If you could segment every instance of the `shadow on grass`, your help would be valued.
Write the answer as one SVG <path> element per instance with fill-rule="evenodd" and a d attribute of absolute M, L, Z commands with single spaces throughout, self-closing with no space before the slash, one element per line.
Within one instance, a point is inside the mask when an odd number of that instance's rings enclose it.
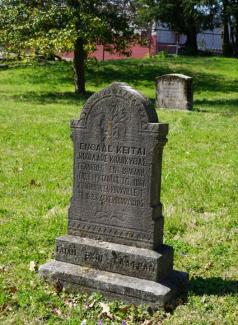
<path fill-rule="evenodd" d="M 109 84 L 114 81 L 125 82 L 131 85 L 143 85 L 143 81 L 151 82 L 155 82 L 155 78 L 161 75 L 166 74 L 172 72 L 166 63 L 159 65 L 157 61 L 149 60 L 120 60 L 122 61 L 105 62 L 98 64 L 98 69 L 91 65 L 88 69 L 88 76 L 91 84 L 97 87 L 103 83 Z"/>
<path fill-rule="evenodd" d="M 189 290 L 190 292 L 200 296 L 203 295 L 215 295 L 222 296 L 232 294 L 237 294 L 238 290 L 238 281 L 232 280 L 225 280 L 220 277 L 208 278 L 197 277 L 195 278 L 191 278 L 189 282 Z"/>
<path fill-rule="evenodd" d="M 230 92 L 236 92 L 237 94 L 237 86 L 236 81 L 225 78 L 221 75 L 209 73 L 200 72 L 202 73 L 195 72 L 197 73 L 191 73 L 191 71 L 185 68 L 180 69 L 180 73 L 191 76 L 193 79 L 193 89 L 195 92 L 198 91 L 223 92 L 221 93 Z M 179 72 L 178 70 L 177 73 Z"/>
<path fill-rule="evenodd" d="M 10 98 L 19 101 L 30 102 L 38 104 L 44 104 L 57 103 L 61 102 L 73 104 L 79 104 L 80 102 L 84 102 L 94 93 L 92 92 L 88 92 L 87 91 L 85 95 L 80 95 L 74 92 L 34 92 L 30 91 L 32 92 L 27 92 L 23 94 L 19 95 L 10 96 Z"/>
<path fill-rule="evenodd" d="M 48 85 L 53 85 L 72 84 L 73 87 L 73 80 L 74 76 L 73 67 L 72 63 L 61 61 L 63 62 L 54 62 L 52 65 L 52 62 L 47 62 L 43 64 L 39 63 L 27 64 L 21 64 L 18 66 L 13 66 L 12 69 L 17 72 L 18 77 L 21 78 L 28 83 L 37 85 L 38 84 L 42 84 L 46 83 Z"/>
<path fill-rule="evenodd" d="M 99 89 L 110 84 L 114 81 L 126 82 L 135 88 L 143 89 L 155 87 L 155 78 L 161 75 L 169 73 L 181 73 L 189 75 L 193 78 L 194 93 L 204 91 L 227 93 L 237 92 L 237 86 L 235 80 L 230 80 L 216 73 L 193 72 L 186 66 L 175 67 L 172 71 L 166 60 L 150 59 L 141 60 L 131 59 L 126 60 L 109 61 L 93 63 L 88 65 L 86 73 L 86 79 L 88 84 Z M 72 63 L 58 63 L 53 65 L 40 66 L 34 66 L 29 70 L 21 69 L 24 74 L 24 79 L 28 82 L 38 84 L 43 83 L 59 85 L 72 83 L 73 90 L 73 78 Z M 80 101 L 85 101 L 92 93 L 88 92 L 86 96 L 80 96 L 72 92 L 41 92 L 27 92 L 22 95 L 13 95 L 11 98 L 22 101 L 41 103 L 45 103 L 62 102 L 76 104 Z M 238 99 L 226 99 L 224 94 L 224 98 L 213 100 L 194 100 L 194 110 L 202 112 L 236 112 L 238 109 Z"/>
<path fill-rule="evenodd" d="M 219 113 L 226 116 L 230 116 L 234 114 L 234 113 L 238 113 L 238 98 L 236 99 L 216 99 L 206 100 L 208 99 L 196 100 L 194 102 L 194 111 L 204 113 L 208 112 L 210 113 L 214 112 L 215 113 Z"/>
<path fill-rule="evenodd" d="M 120 81 L 135 85 L 142 83 L 143 86 L 143 81 L 154 82 L 156 77 L 169 73 L 182 73 L 193 77 L 193 82 L 194 90 L 197 91 L 237 92 L 237 86 L 235 81 L 226 79 L 222 75 L 200 72 L 202 73 L 193 73 L 188 69 L 182 67 L 171 70 L 165 61 L 158 62 L 158 61 L 152 59 L 150 60 L 139 61 L 133 60 L 128 60 L 112 62 L 109 61 L 98 64 L 98 69 L 92 66 L 88 68 L 88 76 L 92 85 L 98 86 L 102 83 L 110 83 L 113 81 Z"/>

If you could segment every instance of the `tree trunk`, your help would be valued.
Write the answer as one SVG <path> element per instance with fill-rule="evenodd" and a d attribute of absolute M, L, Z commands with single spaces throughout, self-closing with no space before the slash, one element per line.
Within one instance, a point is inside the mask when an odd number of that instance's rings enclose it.
<path fill-rule="evenodd" d="M 224 56 L 231 56 L 232 48 L 230 42 L 229 32 L 228 19 L 224 17 L 223 24 L 223 39 L 222 52 Z"/>
<path fill-rule="evenodd" d="M 235 32 L 234 30 L 235 38 L 234 36 L 235 40 L 234 53 L 235 57 L 238 57 L 238 16 L 237 14 L 236 19 L 235 24 L 236 22 L 235 28 Z"/>
<path fill-rule="evenodd" d="M 227 9 L 228 2 L 229 1 L 225 0 L 223 2 L 223 38 L 222 53 L 224 56 L 228 56 L 228 57 L 232 55 L 232 47 L 230 43 L 229 27 L 229 23 Z"/>
<path fill-rule="evenodd" d="M 85 54 L 83 40 L 80 38 L 79 38 L 75 41 L 74 54 L 74 61 L 75 81 L 75 92 L 79 94 L 83 95 L 86 93 L 85 86 L 85 62 L 86 56 Z"/>
<path fill-rule="evenodd" d="M 186 44 L 185 45 L 189 54 L 197 54 L 198 50 L 197 39 L 197 34 L 196 27 L 191 26 L 191 27 L 187 32 L 186 34 L 187 36 Z"/>

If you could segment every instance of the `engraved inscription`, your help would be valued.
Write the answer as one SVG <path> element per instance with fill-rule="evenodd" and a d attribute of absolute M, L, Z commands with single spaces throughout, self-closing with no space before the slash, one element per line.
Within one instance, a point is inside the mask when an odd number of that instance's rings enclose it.
<path fill-rule="evenodd" d="M 190 109 L 192 106 L 192 81 L 190 77 L 182 75 L 170 74 L 162 76 L 157 79 L 157 105 L 160 107 L 168 107 L 173 108 Z"/>
<path fill-rule="evenodd" d="M 144 174 L 145 176 L 146 157 L 145 159 L 146 149 L 143 147 L 104 144 L 96 143 L 90 143 L 80 142 L 79 146 L 80 150 L 76 158 L 77 178 L 76 193 L 81 199 L 101 202 L 101 204 L 112 204 L 139 207 L 144 207 L 145 205 L 144 198 L 146 184 Z M 136 165 L 142 166 L 140 167 L 124 167 L 123 164 Z"/>
<path fill-rule="evenodd" d="M 56 251 L 58 254 L 62 254 L 68 256 L 66 255 L 72 256 L 76 256 L 77 254 L 75 245 L 63 246 L 64 245 L 60 246 L 62 245 L 57 245 L 56 247 Z"/>
<path fill-rule="evenodd" d="M 64 256 L 82 258 L 85 264 L 93 265 L 97 265 L 97 267 L 101 268 L 100 266 L 106 265 L 110 268 L 114 269 L 119 270 L 127 269 L 131 271 L 135 270 L 137 271 L 153 273 L 156 272 L 156 267 L 155 262 L 143 260 L 138 261 L 136 258 L 131 255 L 127 255 L 113 251 L 106 252 L 100 253 L 100 251 L 96 252 L 93 250 L 86 249 L 85 247 L 80 249 L 80 246 L 76 247 L 75 245 L 71 245 L 67 246 L 58 244 L 56 247 L 56 253 L 60 256 Z"/>
<path fill-rule="evenodd" d="M 166 100 L 171 101 L 173 101 L 179 97 L 181 97 L 181 85 L 176 82 L 164 82 L 164 85 L 163 83 L 162 88 L 166 95 Z"/>

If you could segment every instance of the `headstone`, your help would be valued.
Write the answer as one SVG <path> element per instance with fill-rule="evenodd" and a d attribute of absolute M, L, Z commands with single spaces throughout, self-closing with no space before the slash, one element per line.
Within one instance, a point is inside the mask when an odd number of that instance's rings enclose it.
<path fill-rule="evenodd" d="M 163 225 L 164 221 L 160 199 L 162 156 L 163 148 L 167 140 L 168 124 L 159 123 L 155 110 L 151 108 L 147 99 L 124 83 L 113 83 L 109 87 L 90 97 L 84 107 L 79 120 L 74 120 L 71 124 L 74 153 L 73 193 L 69 210 L 68 223 L 68 234 L 56 239 L 55 259 L 40 267 L 40 274 L 44 277 L 61 283 L 67 290 L 76 291 L 101 291 L 108 297 L 117 298 L 137 304 L 146 303 L 152 306 L 163 306 L 182 291 L 186 290 L 188 279 L 187 274 L 173 270 L 173 248 L 163 244 Z"/>
<path fill-rule="evenodd" d="M 156 78 L 156 106 L 160 108 L 170 108 L 186 110 L 192 110 L 193 102 L 192 79 L 191 77 L 181 74 L 166 74 Z"/>

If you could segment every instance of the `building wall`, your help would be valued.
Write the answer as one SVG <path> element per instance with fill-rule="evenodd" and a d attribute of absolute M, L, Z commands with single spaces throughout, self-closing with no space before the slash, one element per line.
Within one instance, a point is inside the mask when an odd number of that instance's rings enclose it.
<path fill-rule="evenodd" d="M 222 30 L 221 28 L 217 28 L 213 30 L 207 30 L 197 35 L 198 47 L 200 50 L 209 51 L 217 53 L 220 53 L 222 50 Z M 162 26 L 158 26 L 157 29 L 157 38 L 158 50 L 162 50 L 161 49 L 165 50 L 167 48 L 169 53 L 170 51 L 174 52 L 175 46 L 174 46 L 177 42 L 178 37 L 176 32 L 172 31 L 167 27 Z M 186 42 L 186 36 L 181 34 L 179 36 L 179 44 L 182 45 Z"/>
<path fill-rule="evenodd" d="M 130 57 L 135 58 L 144 58 L 150 55 L 152 55 L 156 54 L 157 45 L 156 42 L 156 35 L 153 35 L 152 34 L 150 44 L 151 42 L 151 46 L 143 46 L 139 44 L 132 44 L 130 47 L 131 52 L 131 56 Z M 117 53 L 114 54 L 107 51 L 103 45 L 97 45 L 96 49 L 92 54 L 91 52 L 90 56 L 97 59 L 98 61 L 111 60 L 125 59 L 129 57 L 127 56 L 125 55 L 121 55 Z M 73 52 L 68 52 L 66 53 L 62 53 L 61 56 L 64 60 L 72 61 L 74 56 Z"/>

